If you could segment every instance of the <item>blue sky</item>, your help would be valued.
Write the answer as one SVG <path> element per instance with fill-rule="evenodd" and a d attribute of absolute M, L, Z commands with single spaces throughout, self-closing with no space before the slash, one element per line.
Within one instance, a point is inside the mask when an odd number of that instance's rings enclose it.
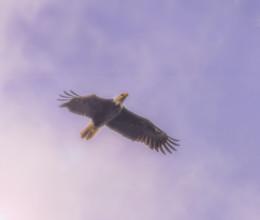
<path fill-rule="evenodd" d="M 0 96 L 1 102 L 0 133 L 0 220 L 63 219 L 95 220 L 112 219 L 178 219 L 182 220 L 193 219 L 259 219 L 260 189 L 258 133 L 260 129 L 259 73 L 260 29 L 260 5 L 257 0 L 211 1 L 132 1 L 49 1 L 14 0 L 0 4 Z M 128 109 L 148 118 L 171 136 L 181 140 L 181 147 L 172 155 L 163 156 L 139 143 L 135 143 L 104 127 L 93 139 L 87 142 L 80 139 L 79 132 L 91 121 L 59 108 L 56 99 L 62 91 L 71 89 L 83 95 L 94 93 L 103 97 L 112 98 L 123 92 L 130 93 L 124 104 Z"/>

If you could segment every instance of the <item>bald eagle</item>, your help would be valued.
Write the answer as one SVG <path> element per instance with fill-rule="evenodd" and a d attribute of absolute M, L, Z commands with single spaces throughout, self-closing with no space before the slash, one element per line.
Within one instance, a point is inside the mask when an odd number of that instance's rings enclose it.
<path fill-rule="evenodd" d="M 158 152 L 159 150 L 165 155 L 165 150 L 172 154 L 171 150 L 176 150 L 176 148 L 172 145 L 179 146 L 178 140 L 170 137 L 164 132 L 147 119 L 135 114 L 124 107 L 123 104 L 128 94 L 124 93 L 118 96 L 113 99 L 105 99 L 97 96 L 93 94 L 91 95 L 81 96 L 72 91 L 68 92 L 64 91 L 64 95 L 60 95 L 59 101 L 66 101 L 59 107 L 65 107 L 70 111 L 76 114 L 82 115 L 88 117 L 92 119 L 91 123 L 84 129 L 81 132 L 81 138 L 89 140 L 89 139 L 93 138 L 100 128 L 105 125 L 113 130 L 130 139 L 138 142 L 142 142 Z"/>

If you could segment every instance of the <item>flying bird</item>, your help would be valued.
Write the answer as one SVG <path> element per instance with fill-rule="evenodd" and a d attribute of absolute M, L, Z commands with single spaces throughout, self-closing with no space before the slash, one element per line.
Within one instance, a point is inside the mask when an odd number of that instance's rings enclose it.
<path fill-rule="evenodd" d="M 64 95 L 60 95 L 59 101 L 65 102 L 59 106 L 64 107 L 73 113 L 88 117 L 92 119 L 91 123 L 85 128 L 80 132 L 81 138 L 89 140 L 89 139 L 93 138 L 100 128 L 105 125 L 113 130 L 130 139 L 134 141 L 141 142 L 147 145 L 152 149 L 155 149 L 158 153 L 159 149 L 164 155 L 166 151 L 172 154 L 171 150 L 176 150 L 175 146 L 179 146 L 178 142 L 179 140 L 171 138 L 167 134 L 152 123 L 151 121 L 132 112 L 123 106 L 123 104 L 128 94 L 124 93 L 118 96 L 113 99 L 105 99 L 97 96 L 93 94 L 91 95 L 81 96 L 72 91 L 68 92 L 64 91 Z"/>

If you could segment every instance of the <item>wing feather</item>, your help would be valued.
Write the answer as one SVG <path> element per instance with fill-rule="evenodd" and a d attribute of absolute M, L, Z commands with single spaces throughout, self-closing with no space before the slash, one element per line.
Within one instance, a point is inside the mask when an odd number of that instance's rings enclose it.
<path fill-rule="evenodd" d="M 159 148 L 162 153 L 165 154 L 165 151 L 164 151 L 162 146 L 160 144 Z"/>
<path fill-rule="evenodd" d="M 74 97 L 73 95 L 65 91 L 64 92 L 67 96 Z M 62 96 L 61 94 L 60 96 Z"/>
<path fill-rule="evenodd" d="M 163 131 L 157 127 L 150 121 L 147 119 L 133 113 L 125 108 L 112 120 L 107 124 L 108 127 L 114 130 L 124 136 L 134 141 L 142 142 L 147 145 L 152 149 L 159 150 L 165 155 L 164 149 L 170 153 L 172 151 L 169 149 L 176 150 L 172 145 L 179 146 L 176 139 L 171 138 Z"/>
<path fill-rule="evenodd" d="M 108 99 L 104 99 L 93 94 L 91 95 L 84 96 L 80 96 L 76 93 L 70 90 L 71 94 L 65 91 L 63 95 L 59 95 L 64 99 L 57 99 L 60 101 L 67 101 L 59 106 L 61 107 L 65 107 L 70 111 L 76 114 L 77 114 L 92 118 L 96 116 L 95 115 L 98 109 L 100 109 L 103 105 L 109 101 L 111 101 Z"/>
<path fill-rule="evenodd" d="M 154 149 L 155 145 L 155 139 L 153 138 L 151 142 L 151 149 Z"/>
<path fill-rule="evenodd" d="M 163 145 L 166 150 L 170 153 L 172 153 L 165 143 Z"/>

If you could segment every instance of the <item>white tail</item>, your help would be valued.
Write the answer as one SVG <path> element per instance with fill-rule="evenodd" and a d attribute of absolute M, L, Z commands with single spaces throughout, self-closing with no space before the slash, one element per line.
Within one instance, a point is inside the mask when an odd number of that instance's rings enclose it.
<path fill-rule="evenodd" d="M 81 136 L 81 138 L 83 138 L 88 140 L 94 137 L 94 135 L 98 132 L 99 128 L 100 127 L 95 127 L 95 126 L 93 122 L 92 121 L 89 125 L 80 132 Z"/>

